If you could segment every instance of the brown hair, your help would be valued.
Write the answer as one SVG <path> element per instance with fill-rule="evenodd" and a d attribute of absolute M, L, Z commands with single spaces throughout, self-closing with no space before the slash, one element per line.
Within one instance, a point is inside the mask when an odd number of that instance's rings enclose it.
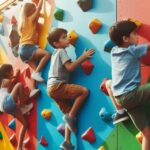
<path fill-rule="evenodd" d="M 12 69 L 13 71 L 13 68 L 11 64 L 2 64 L 0 67 L 0 86 L 1 84 L 3 79 L 8 79 L 9 78 L 9 74 L 11 71 Z"/>
<path fill-rule="evenodd" d="M 47 38 L 48 42 L 55 48 L 56 48 L 54 44 L 54 42 L 58 42 L 62 34 L 65 34 L 63 33 L 67 34 L 67 30 L 66 30 L 62 28 L 57 28 L 50 33 L 49 34 Z"/>
<path fill-rule="evenodd" d="M 125 36 L 129 37 L 131 32 L 132 32 L 137 29 L 137 27 L 135 23 L 131 21 L 127 20 L 124 20 L 116 23 L 110 28 L 109 35 L 112 41 L 118 46 L 122 46 L 123 42 L 123 36 Z"/>

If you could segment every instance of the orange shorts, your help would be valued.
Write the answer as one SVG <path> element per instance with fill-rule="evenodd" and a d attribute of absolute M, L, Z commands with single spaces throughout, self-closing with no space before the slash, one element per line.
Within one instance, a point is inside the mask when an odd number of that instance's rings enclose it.
<path fill-rule="evenodd" d="M 69 113 L 72 107 L 72 105 L 75 99 L 76 98 L 81 95 L 84 88 L 85 87 L 83 87 L 79 85 L 73 84 L 60 83 L 58 84 L 57 84 L 49 88 L 48 89 L 48 95 L 55 100 L 55 101 L 59 107 L 60 109 L 64 114 Z"/>

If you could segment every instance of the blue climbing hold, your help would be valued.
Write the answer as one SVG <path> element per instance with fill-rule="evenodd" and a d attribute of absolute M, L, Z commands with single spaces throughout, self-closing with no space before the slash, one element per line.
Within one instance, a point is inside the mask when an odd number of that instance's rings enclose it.
<path fill-rule="evenodd" d="M 17 129 L 16 128 L 16 120 L 14 119 L 8 124 L 9 128 L 11 128 L 13 130 Z"/>

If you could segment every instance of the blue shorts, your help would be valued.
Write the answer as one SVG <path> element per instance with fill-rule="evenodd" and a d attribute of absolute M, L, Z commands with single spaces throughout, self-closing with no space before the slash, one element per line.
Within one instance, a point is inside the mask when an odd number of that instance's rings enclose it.
<path fill-rule="evenodd" d="M 14 116 L 15 114 L 16 108 L 16 104 L 12 96 L 9 94 L 6 98 L 3 104 L 3 106 L 4 112 L 5 112 Z"/>
<path fill-rule="evenodd" d="M 29 44 L 23 44 L 25 45 L 21 45 L 20 44 L 18 53 L 20 57 L 23 62 L 28 63 L 29 60 L 31 60 L 35 52 L 38 48 L 38 46 L 37 45 Z"/>

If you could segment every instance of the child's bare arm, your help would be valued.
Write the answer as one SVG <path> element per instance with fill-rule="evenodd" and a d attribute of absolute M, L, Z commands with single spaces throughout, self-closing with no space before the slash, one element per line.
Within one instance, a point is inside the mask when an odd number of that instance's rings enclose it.
<path fill-rule="evenodd" d="M 76 61 L 72 62 L 69 61 L 64 64 L 65 68 L 70 72 L 73 72 L 77 67 L 79 65 L 85 60 L 89 58 L 93 55 L 95 51 L 93 49 L 89 49 L 91 50 L 85 51 L 84 52 Z"/>
<path fill-rule="evenodd" d="M 41 8 L 42 8 L 43 0 L 40 0 L 37 7 L 36 6 L 36 10 L 32 16 L 31 16 L 33 21 L 36 21 L 38 18 L 39 17 Z"/>

